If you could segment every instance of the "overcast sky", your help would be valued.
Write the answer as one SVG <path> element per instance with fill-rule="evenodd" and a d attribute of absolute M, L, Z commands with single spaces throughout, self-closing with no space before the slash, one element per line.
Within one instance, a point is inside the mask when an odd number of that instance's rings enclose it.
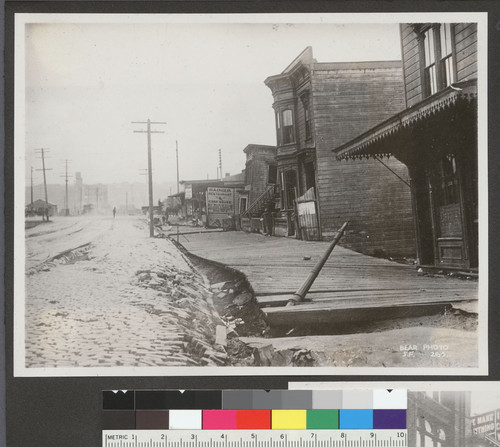
<path fill-rule="evenodd" d="M 175 140 L 179 141 L 180 179 L 214 178 L 217 172 L 218 149 L 222 150 L 223 171 L 236 174 L 245 167 L 244 147 L 251 143 L 275 145 L 276 141 L 271 91 L 264 85 L 265 78 L 282 72 L 305 47 L 311 46 L 317 62 L 384 60 L 400 60 L 399 26 L 395 24 L 362 24 L 338 25 L 332 24 L 138 23 L 115 24 L 85 23 L 50 24 L 36 23 L 26 25 L 25 53 L 26 73 L 26 180 L 31 167 L 40 168 L 42 162 L 35 157 L 34 148 L 50 148 L 48 183 L 63 183 L 63 159 L 70 159 L 70 174 L 81 170 L 84 183 L 134 181 L 145 180 L 139 171 L 147 167 L 147 135 L 132 133 L 146 126 L 134 125 L 130 121 L 163 121 L 168 124 L 152 127 L 165 133 L 152 135 L 154 182 L 175 181 Z M 41 183 L 42 175 L 38 171 L 34 183 Z"/>

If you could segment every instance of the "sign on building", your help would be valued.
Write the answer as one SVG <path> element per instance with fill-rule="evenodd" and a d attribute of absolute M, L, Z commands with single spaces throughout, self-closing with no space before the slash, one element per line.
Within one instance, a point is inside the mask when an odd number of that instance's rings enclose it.
<path fill-rule="evenodd" d="M 185 199 L 187 200 L 192 199 L 193 195 L 192 190 L 192 185 L 185 184 Z"/>
<path fill-rule="evenodd" d="M 234 196 L 234 189 L 230 188 L 216 187 L 208 187 L 206 195 L 208 226 L 223 227 L 224 220 L 230 220 L 235 213 Z"/>
<path fill-rule="evenodd" d="M 472 430 L 474 434 L 481 435 L 488 435 L 492 437 L 496 440 L 500 440 L 500 409 L 488 412 L 471 418 L 472 426 Z"/>

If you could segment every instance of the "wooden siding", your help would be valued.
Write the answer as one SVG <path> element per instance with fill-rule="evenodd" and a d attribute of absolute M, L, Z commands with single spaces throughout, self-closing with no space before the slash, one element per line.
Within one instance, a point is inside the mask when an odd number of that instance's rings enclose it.
<path fill-rule="evenodd" d="M 424 99 L 422 87 L 422 56 L 420 52 L 420 45 L 415 32 L 409 24 L 402 24 L 400 29 L 402 46 L 402 50 L 405 78 L 406 106 L 411 107 L 417 103 Z M 457 82 L 461 82 L 467 80 L 477 78 L 477 24 L 461 23 L 457 23 L 454 28 L 455 64 L 456 68 Z"/>
<path fill-rule="evenodd" d="M 423 99 L 423 89 L 421 76 L 422 70 L 420 58 L 420 44 L 417 38 L 417 35 L 409 24 L 402 24 L 401 27 L 402 51 L 405 79 L 404 79 L 406 98 L 406 107 L 410 107 L 419 102 Z"/>
<path fill-rule="evenodd" d="M 348 230 L 341 243 L 363 253 L 396 256 L 413 256 L 415 251 L 410 188 L 379 162 L 375 160 L 359 160 L 338 162 L 332 153 L 332 149 L 350 140 L 400 111 L 404 108 L 402 70 L 392 64 L 389 68 L 315 71 L 312 80 L 312 113 L 314 121 L 317 164 L 317 187 L 319 199 L 321 225 L 324 237 L 332 236 L 345 220 L 351 221 Z M 408 179 L 406 167 L 394 159 L 384 159 L 387 164 L 402 177 Z"/>
<path fill-rule="evenodd" d="M 465 80 L 477 78 L 477 24 L 457 24 L 455 27 L 455 41 L 456 57 L 457 77 L 457 81 L 465 81 Z"/>

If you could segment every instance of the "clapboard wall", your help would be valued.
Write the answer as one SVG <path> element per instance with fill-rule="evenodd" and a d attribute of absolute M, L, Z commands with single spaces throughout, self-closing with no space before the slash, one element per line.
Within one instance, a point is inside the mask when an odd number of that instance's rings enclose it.
<path fill-rule="evenodd" d="M 411 24 L 401 24 L 400 29 L 402 45 L 402 50 L 404 66 L 404 75 L 407 107 L 411 107 L 424 99 L 423 92 L 423 78 L 424 62 L 422 42 L 419 38 L 419 34 Z M 467 23 L 458 23 L 453 25 L 453 34 L 454 58 L 456 81 L 459 82 L 477 78 L 477 24 Z"/>
<path fill-rule="evenodd" d="M 371 159 L 337 161 L 332 150 L 399 112 L 404 108 L 403 78 L 401 62 L 381 62 L 338 64 L 315 64 L 311 78 L 311 107 L 314 125 L 317 164 L 316 177 L 320 216 L 323 237 L 329 239 L 345 220 L 351 221 L 341 244 L 368 254 L 396 256 L 414 256 L 415 249 L 410 188 L 377 160 Z M 384 158 L 383 162 L 409 183 L 407 168 L 395 159 Z"/>

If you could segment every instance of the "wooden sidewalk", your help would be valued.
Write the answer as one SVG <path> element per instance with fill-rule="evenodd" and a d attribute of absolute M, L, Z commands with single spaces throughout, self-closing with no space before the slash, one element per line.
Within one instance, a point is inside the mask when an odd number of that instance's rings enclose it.
<path fill-rule="evenodd" d="M 362 321 L 437 312 L 448 307 L 452 303 L 477 300 L 478 282 L 454 278 L 418 276 L 415 267 L 368 256 L 337 246 L 321 271 L 306 298 L 312 302 L 291 307 L 285 307 L 288 297 L 300 287 L 317 261 L 329 246 L 327 242 L 308 242 L 287 238 L 269 237 L 241 232 L 225 232 L 220 233 L 188 235 L 180 239 L 180 243 L 192 254 L 224 264 L 243 273 L 248 279 L 271 324 L 292 324 L 297 321 L 303 324 L 352 320 Z"/>

